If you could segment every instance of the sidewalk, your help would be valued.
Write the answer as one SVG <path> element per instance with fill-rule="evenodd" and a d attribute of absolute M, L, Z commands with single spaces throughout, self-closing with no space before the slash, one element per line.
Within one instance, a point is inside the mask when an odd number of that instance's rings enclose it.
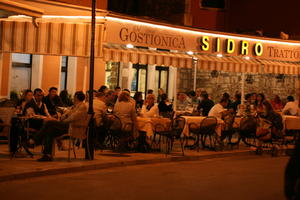
<path fill-rule="evenodd" d="M 240 145 L 239 149 L 219 151 L 219 152 L 205 150 L 201 150 L 198 152 L 195 150 L 185 150 L 185 156 L 182 156 L 181 152 L 176 150 L 169 155 L 162 153 L 128 153 L 122 154 L 113 152 L 108 150 L 102 151 L 99 150 L 95 152 L 95 159 L 91 161 L 84 160 L 84 149 L 76 150 L 77 159 L 74 159 L 72 151 L 71 154 L 71 162 L 67 162 L 67 151 L 60 151 L 56 150 L 56 154 L 53 162 L 37 162 L 36 159 L 40 157 L 40 148 L 37 148 L 31 151 L 35 154 L 34 158 L 31 158 L 22 152 L 16 155 L 17 157 L 10 159 L 6 144 L 0 144 L 0 182 L 12 180 L 29 178 L 34 177 L 68 173 L 77 172 L 88 170 L 102 169 L 116 167 L 145 164 L 150 164 L 166 162 L 187 161 L 224 157 L 254 154 L 254 151 Z"/>

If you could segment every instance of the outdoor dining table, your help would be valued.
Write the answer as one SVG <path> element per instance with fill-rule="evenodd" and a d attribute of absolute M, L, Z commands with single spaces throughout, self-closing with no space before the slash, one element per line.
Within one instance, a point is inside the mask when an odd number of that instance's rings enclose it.
<path fill-rule="evenodd" d="M 163 126 L 166 130 L 170 128 L 171 121 L 169 118 L 155 117 L 151 118 L 147 117 L 137 117 L 137 127 L 138 131 L 141 131 L 146 132 L 147 137 L 152 137 L 150 136 L 154 135 L 155 128 L 158 124 L 159 125 Z"/>
<path fill-rule="evenodd" d="M 285 128 L 287 130 L 300 130 L 300 118 L 299 116 L 295 116 L 283 115 L 282 119 L 283 118 L 284 129 Z"/>
<path fill-rule="evenodd" d="M 190 136 L 190 132 L 189 128 L 192 123 L 200 126 L 201 122 L 207 117 L 203 116 L 182 116 L 185 120 L 185 124 L 184 128 L 182 132 L 182 136 L 186 136 L 186 137 Z M 224 126 L 224 121 L 221 119 L 217 118 L 217 123 L 216 132 L 218 136 L 221 136 L 222 129 Z"/>

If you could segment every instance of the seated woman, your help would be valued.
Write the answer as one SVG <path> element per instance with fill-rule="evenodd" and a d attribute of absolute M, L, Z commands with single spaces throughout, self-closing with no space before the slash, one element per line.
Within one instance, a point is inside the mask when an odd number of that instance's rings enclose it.
<path fill-rule="evenodd" d="M 159 111 L 160 114 L 164 116 L 164 115 L 168 115 L 167 114 L 172 112 L 173 111 L 172 107 L 172 103 L 171 105 L 168 100 L 167 94 L 162 94 L 161 96 L 161 100 L 158 105 Z"/>
<path fill-rule="evenodd" d="M 142 94 L 142 92 L 136 92 L 133 98 L 135 100 L 136 104 L 136 108 L 137 110 L 142 108 L 144 102 Z"/>
<path fill-rule="evenodd" d="M 155 100 L 156 98 L 154 94 L 148 94 L 145 101 L 144 100 L 144 104 L 141 111 L 141 115 L 144 117 L 158 117 L 159 115 L 159 111 L 158 106 L 159 105 L 155 104 Z"/>
<path fill-rule="evenodd" d="M 263 112 L 262 118 L 266 119 L 272 123 L 272 134 L 274 134 L 278 136 L 280 135 L 282 130 L 283 130 L 283 123 L 282 116 L 274 111 L 272 106 L 270 102 L 268 101 L 264 101 L 263 104 L 264 114 Z"/>
<path fill-rule="evenodd" d="M 118 100 L 114 107 L 113 112 L 115 115 L 119 117 L 122 123 L 122 128 L 128 130 L 126 129 L 133 128 L 130 130 L 135 130 L 136 122 L 136 112 L 135 107 L 131 101 L 130 98 L 131 98 L 130 95 L 127 91 L 122 91 L 118 98 Z"/>
<path fill-rule="evenodd" d="M 25 91 L 23 97 L 19 102 L 16 107 L 16 113 L 18 114 L 22 114 L 24 111 L 24 109 L 27 103 L 30 102 L 33 98 L 33 94 L 32 90 L 28 89 L 26 90 Z"/>

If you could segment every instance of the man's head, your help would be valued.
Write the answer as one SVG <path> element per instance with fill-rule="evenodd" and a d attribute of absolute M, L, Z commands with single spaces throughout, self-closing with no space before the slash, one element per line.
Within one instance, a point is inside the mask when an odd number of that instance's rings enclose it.
<path fill-rule="evenodd" d="M 178 100 L 183 101 L 185 101 L 187 97 L 186 93 L 182 92 L 181 91 L 178 95 Z"/>
<path fill-rule="evenodd" d="M 200 95 L 200 99 L 203 100 L 207 100 L 209 97 L 208 93 L 206 91 L 202 91 Z"/>
<path fill-rule="evenodd" d="M 49 90 L 49 97 L 51 98 L 55 98 L 53 97 L 57 96 L 57 90 L 59 90 L 55 87 L 51 87 Z"/>
<path fill-rule="evenodd" d="M 38 88 L 37 87 L 34 91 L 34 97 L 37 102 L 41 102 L 43 100 L 44 94 L 42 89 Z"/>
<path fill-rule="evenodd" d="M 74 98 L 74 104 L 77 104 L 83 102 L 85 99 L 85 94 L 81 91 L 77 91 L 76 93 L 75 91 Z"/>
<path fill-rule="evenodd" d="M 117 86 L 116 88 L 115 86 L 115 94 L 118 95 L 119 95 L 119 94 L 121 91 L 121 87 Z"/>
<path fill-rule="evenodd" d="M 220 103 L 223 107 L 223 108 L 227 107 L 228 103 L 228 99 L 224 98 L 223 97 L 220 101 Z"/>

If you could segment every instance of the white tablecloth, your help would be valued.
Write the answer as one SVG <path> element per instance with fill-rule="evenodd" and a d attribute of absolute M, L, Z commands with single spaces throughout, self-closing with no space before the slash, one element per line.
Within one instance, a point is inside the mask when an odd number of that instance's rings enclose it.
<path fill-rule="evenodd" d="M 184 137 L 185 136 L 190 136 L 190 132 L 189 127 L 191 123 L 193 123 L 199 126 L 200 126 L 201 123 L 203 119 L 207 118 L 203 116 L 182 116 L 185 120 L 185 126 L 182 133 Z M 221 132 L 223 127 L 224 127 L 224 121 L 220 119 L 217 119 L 217 123 L 216 132 L 218 136 L 221 136 Z"/>

